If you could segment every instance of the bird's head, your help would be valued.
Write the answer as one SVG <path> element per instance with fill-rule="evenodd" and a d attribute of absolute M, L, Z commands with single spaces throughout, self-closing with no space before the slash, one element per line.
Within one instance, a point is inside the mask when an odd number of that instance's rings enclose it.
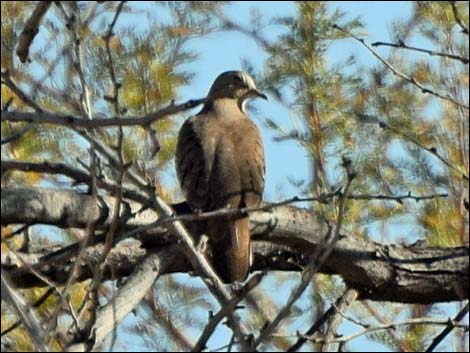
<path fill-rule="evenodd" d="M 212 85 L 208 96 L 210 99 L 227 98 L 236 99 L 242 105 L 246 100 L 259 97 L 267 100 L 267 97 L 257 89 L 254 80 L 248 73 L 241 71 L 227 71 L 218 76 Z"/>

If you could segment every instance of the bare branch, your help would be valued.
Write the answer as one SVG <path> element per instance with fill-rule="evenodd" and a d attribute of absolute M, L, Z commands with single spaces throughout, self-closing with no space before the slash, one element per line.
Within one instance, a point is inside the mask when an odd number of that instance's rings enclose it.
<path fill-rule="evenodd" d="M 316 332 L 334 315 L 338 312 L 337 309 L 342 306 L 341 303 L 347 303 L 351 302 L 355 300 L 358 294 L 355 290 L 347 290 L 341 297 L 337 299 L 336 303 L 331 306 L 307 331 L 305 334 L 299 336 L 295 344 L 290 347 L 286 352 L 295 352 L 300 349 L 303 344 L 307 341 L 307 337 L 311 337 Z"/>
<path fill-rule="evenodd" d="M 33 308 L 37 308 L 43 304 L 55 291 L 55 290 L 56 289 L 51 287 L 33 303 L 31 307 Z M 1 336 L 7 335 L 9 333 L 21 325 L 21 320 L 18 320 L 12 324 L 7 328 L 1 332 Z"/>
<path fill-rule="evenodd" d="M 72 179 L 77 183 L 83 183 L 88 184 L 92 182 L 92 177 L 87 173 L 83 171 L 62 163 L 51 163 L 46 161 L 37 163 L 33 162 L 2 160 L 1 163 L 1 173 L 11 170 L 16 170 L 26 172 L 32 172 L 52 174 L 58 174 L 66 176 Z M 123 194 L 125 198 L 139 202 L 144 205 L 149 204 L 150 200 L 144 195 L 136 190 L 131 190 L 133 189 L 123 187 Z M 97 185 L 105 190 L 109 191 L 112 195 L 116 195 L 119 187 L 99 177 L 97 180 Z"/>
<path fill-rule="evenodd" d="M 410 50 L 425 53 L 431 56 L 438 56 L 447 58 L 460 61 L 464 64 L 468 64 L 469 63 L 469 59 L 456 54 L 436 52 L 436 51 L 425 49 L 420 48 L 406 45 L 403 41 L 399 41 L 398 43 L 376 42 L 372 43 L 371 46 L 373 47 L 384 46 L 388 46 L 397 48 Z"/>
<path fill-rule="evenodd" d="M 397 135 L 402 137 L 408 141 L 412 143 L 418 147 L 433 155 L 437 158 L 448 167 L 454 171 L 463 178 L 468 181 L 470 177 L 460 170 L 447 160 L 439 153 L 435 147 L 427 147 L 422 144 L 414 138 L 410 136 L 404 132 L 381 121 L 380 120 L 379 125 L 382 129 L 387 129 L 391 131 Z"/>
<path fill-rule="evenodd" d="M 388 323 L 367 328 L 350 335 L 335 338 L 329 341 L 322 338 L 306 337 L 309 341 L 322 344 L 341 343 L 347 342 L 352 340 L 363 335 L 369 334 L 373 332 L 391 329 L 395 329 L 401 326 L 418 325 L 428 325 L 435 326 L 452 324 L 455 328 L 456 327 L 468 330 L 469 326 L 465 324 L 461 324 L 450 319 L 438 319 L 426 317 L 416 318 L 395 322 L 393 323 Z"/>
<path fill-rule="evenodd" d="M 467 35 L 469 35 L 469 30 L 467 26 L 464 23 L 459 14 L 457 7 L 457 2 L 455 1 L 449 1 L 449 2 L 451 5 L 454 16 L 456 22 L 460 27 L 463 33 Z"/>
<path fill-rule="evenodd" d="M 3 217 L 6 216 L 6 221 L 11 224 L 39 223 L 52 224 L 61 224 L 68 227 L 85 227 L 90 222 L 102 223 L 108 216 L 108 211 L 99 206 L 89 195 L 78 194 L 73 191 L 62 191 L 58 193 L 48 192 L 44 189 L 31 190 L 27 189 L 4 189 L 2 191 L 2 224 L 3 222 Z"/>
<path fill-rule="evenodd" d="M 38 351 L 43 352 L 49 351 L 44 344 L 44 332 L 36 315 L 32 307 L 26 303 L 26 301 L 14 289 L 10 282 L 8 274 L 1 269 L 1 287 L 2 299 L 12 306 L 17 313 L 30 336 L 33 344 Z"/>
<path fill-rule="evenodd" d="M 426 350 L 426 352 L 432 352 L 456 326 L 455 323 L 459 323 L 468 313 L 469 311 L 469 303 L 468 301 L 464 308 L 457 314 L 453 320 L 448 319 L 448 324 L 446 328 L 437 336 L 435 337 L 430 345 Z M 467 329 L 468 331 L 468 327 L 467 325 Z"/>
<path fill-rule="evenodd" d="M 1 121 L 28 122 L 46 124 L 52 124 L 73 127 L 80 127 L 89 129 L 106 128 L 118 126 L 146 125 L 158 120 L 160 120 L 172 115 L 191 109 L 205 102 L 205 98 L 203 99 L 191 100 L 177 105 L 171 104 L 165 108 L 141 117 L 117 118 L 119 117 L 105 118 L 101 119 L 97 117 L 91 120 L 81 118 L 70 115 L 62 115 L 44 111 L 40 114 L 28 112 L 20 112 L 16 111 L 2 112 Z"/>
<path fill-rule="evenodd" d="M 408 303 L 432 303 L 442 301 L 459 301 L 469 298 L 469 287 L 466 279 L 469 274 L 469 247 L 439 248 L 380 244 L 356 237 L 341 236 L 320 271 L 324 273 L 339 273 L 349 286 L 360 291 L 362 299 L 367 299 Z M 309 256 L 315 248 L 323 243 L 328 227 L 321 216 L 312 211 L 286 206 L 281 206 L 267 211 L 258 211 L 250 214 L 251 232 L 253 239 L 254 264 L 251 270 L 270 270 L 297 271 L 308 264 Z M 34 212 L 32 221 L 54 225 L 79 224 L 85 228 L 88 219 L 95 219 L 111 212 L 98 209 L 86 210 L 93 204 L 90 196 L 67 191 L 34 188 L 19 190 L 2 188 L 2 223 L 7 215 L 12 220 L 11 212 L 16 213 L 16 223 L 25 224 L 20 215 L 28 217 Z M 158 215 L 149 210 L 144 213 L 137 213 L 126 224 L 115 239 L 115 244 L 107 262 L 110 267 L 106 270 L 107 276 L 111 267 L 118 276 L 126 276 L 147 251 L 176 243 L 174 230 L 153 226 L 147 231 L 135 232 L 140 241 L 125 236 L 132 229 L 155 223 Z M 79 247 L 76 243 L 53 253 L 54 249 L 48 249 L 48 255 L 24 255 L 25 260 L 34 264 L 34 268 L 58 284 L 64 283 Z M 12 254 L 2 253 L 2 264 L 11 274 L 15 285 L 22 288 L 34 285 L 45 285 L 29 274 Z M 175 256 L 170 272 L 187 272 L 191 270 L 184 256 L 180 254 Z M 104 245 L 97 243 L 87 248 L 87 263 L 96 264 Z M 83 280 L 91 277 L 90 267 L 82 263 L 76 280 Z M 104 230 L 111 222 L 105 216 L 97 225 Z M 102 208 L 111 209 L 113 201 L 104 197 Z M 197 230 L 197 222 L 186 222 L 188 229 Z M 103 241 L 103 237 L 95 236 L 94 242 Z M 424 297 L 423 290 L 427 293 Z"/>
<path fill-rule="evenodd" d="M 469 106 L 459 101 L 453 97 L 448 94 L 444 93 L 438 92 L 430 88 L 425 86 L 412 77 L 410 77 L 405 74 L 397 69 L 369 45 L 365 41 L 365 40 L 355 35 L 350 31 L 336 24 L 333 24 L 332 27 L 341 31 L 354 39 L 360 43 L 368 50 L 380 61 L 388 68 L 390 69 L 393 74 L 401 78 L 410 84 L 414 85 L 420 89 L 422 93 L 426 94 L 430 94 L 441 99 L 448 101 L 464 109 L 469 110 Z"/>
<path fill-rule="evenodd" d="M 227 302 L 225 306 L 223 306 L 217 314 L 211 317 L 209 322 L 205 327 L 198 340 L 192 349 L 193 352 L 200 352 L 206 348 L 207 341 L 208 341 L 215 330 L 220 321 L 226 316 L 231 314 L 236 309 L 239 302 L 255 287 L 260 283 L 262 278 L 264 277 L 264 273 L 259 273 L 251 278 L 243 287 L 240 291 L 235 292 L 229 302 Z"/>
<path fill-rule="evenodd" d="M 27 61 L 29 54 L 29 49 L 35 37 L 39 31 L 39 26 L 41 21 L 51 4 L 51 1 L 38 1 L 33 12 L 26 22 L 23 30 L 18 40 L 18 46 L 16 52 L 22 63 L 24 63 Z"/>
<path fill-rule="evenodd" d="M 316 248 L 309 257 L 309 263 L 303 270 L 301 280 L 299 284 L 291 293 L 286 303 L 273 320 L 265 325 L 258 336 L 255 340 L 252 346 L 253 350 L 267 337 L 273 333 L 282 320 L 286 318 L 291 313 L 291 308 L 305 290 L 310 283 L 314 275 L 321 267 L 327 259 L 340 237 L 340 232 L 342 221 L 343 221 L 345 200 L 348 194 L 351 183 L 355 176 L 351 169 L 351 161 L 343 157 L 343 167 L 345 168 L 347 175 L 347 179 L 343 194 L 341 195 L 339 203 L 339 209 L 335 228 L 333 234 L 330 229 L 322 241 L 322 245 Z"/>
<path fill-rule="evenodd" d="M 166 268 L 173 261 L 174 247 L 170 247 L 161 250 L 155 253 L 150 253 L 143 259 L 142 263 L 134 267 L 135 270 L 125 283 L 119 290 L 116 296 L 107 304 L 98 310 L 93 330 L 94 337 L 92 342 L 75 343 L 68 347 L 66 351 L 85 351 L 85 349 L 90 343 L 94 346 L 101 344 L 106 337 L 120 321 L 121 321 L 137 306 L 158 277 L 165 272 Z"/>
<path fill-rule="evenodd" d="M 350 305 L 355 301 L 359 294 L 357 290 L 352 289 L 348 289 L 344 295 L 334 305 L 335 310 L 333 315 L 331 315 L 328 321 L 327 330 L 325 337 L 326 342 L 332 341 L 336 337 L 339 326 L 343 318 L 343 314 Z M 333 351 L 334 345 L 331 343 L 325 343 L 322 347 L 322 352 L 328 352 Z"/>

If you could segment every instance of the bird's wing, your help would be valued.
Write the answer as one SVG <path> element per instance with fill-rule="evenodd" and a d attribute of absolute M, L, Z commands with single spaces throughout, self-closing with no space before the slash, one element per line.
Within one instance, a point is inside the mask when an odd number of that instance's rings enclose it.
<path fill-rule="evenodd" d="M 179 133 L 176 148 L 176 157 L 175 161 L 178 180 L 186 199 L 192 208 L 205 210 L 208 202 L 207 197 L 208 179 L 207 172 L 208 170 L 203 138 L 201 131 L 197 126 L 197 121 L 195 116 L 185 121 Z"/>
<path fill-rule="evenodd" d="M 240 174 L 240 181 L 242 192 L 244 206 L 250 207 L 254 207 L 258 205 L 261 199 L 264 188 L 265 180 L 265 162 L 263 145 L 260 133 L 256 125 L 250 119 L 239 129 L 240 133 L 240 139 L 236 146 L 236 156 Z"/>

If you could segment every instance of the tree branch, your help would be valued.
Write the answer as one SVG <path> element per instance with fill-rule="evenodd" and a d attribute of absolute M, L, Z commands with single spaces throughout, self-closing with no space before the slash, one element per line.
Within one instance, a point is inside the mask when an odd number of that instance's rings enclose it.
<path fill-rule="evenodd" d="M 338 313 L 338 308 L 342 306 L 341 303 L 348 303 L 353 301 L 358 297 L 358 292 L 354 290 L 347 290 L 341 297 L 337 299 L 336 303 L 331 306 L 304 334 L 299 336 L 295 344 L 290 347 L 286 352 L 295 352 L 301 348 L 303 344 L 307 341 L 307 337 L 311 337 L 316 332 L 332 317 Z"/>
<path fill-rule="evenodd" d="M 359 295 L 358 291 L 352 289 L 348 289 L 344 295 L 333 305 L 335 309 L 333 315 L 331 315 L 328 321 L 327 330 L 325 337 L 325 342 L 331 342 L 337 335 L 337 331 L 340 325 L 343 318 L 342 314 L 355 300 Z M 334 345 L 333 343 L 325 343 L 322 347 L 322 352 L 328 352 L 333 351 Z"/>
<path fill-rule="evenodd" d="M 460 27 L 463 33 L 467 35 L 469 35 L 469 30 L 467 26 L 464 23 L 459 14 L 457 7 L 456 1 L 449 1 L 451 5 L 454 16 L 456 22 Z"/>
<path fill-rule="evenodd" d="M 465 324 L 461 324 L 452 320 L 438 319 L 426 317 L 422 317 L 420 318 L 416 318 L 390 323 L 383 324 L 372 327 L 367 328 L 350 335 L 346 336 L 335 338 L 329 341 L 323 338 L 305 337 L 310 341 L 316 343 L 324 344 L 333 343 L 342 343 L 347 342 L 360 336 L 372 333 L 372 332 L 386 330 L 390 329 L 394 329 L 401 326 L 418 325 L 446 325 L 450 323 L 455 327 L 463 328 L 464 329 L 468 329 L 469 326 Z"/>
<path fill-rule="evenodd" d="M 194 352 L 200 352 L 206 348 L 207 342 L 215 330 L 217 326 L 221 320 L 232 312 L 237 309 L 238 303 L 255 287 L 260 283 L 264 273 L 260 273 L 252 277 L 243 287 L 243 288 L 235 293 L 234 294 L 229 302 L 225 306 L 221 308 L 217 314 L 211 317 L 208 323 L 205 327 L 198 340 L 194 346 L 191 351 Z"/>
<path fill-rule="evenodd" d="M 469 310 L 469 302 L 467 302 L 467 303 L 463 309 L 457 314 L 453 320 L 448 319 L 448 324 L 446 328 L 437 336 L 435 337 L 430 345 L 426 350 L 426 352 L 432 352 L 447 335 L 456 327 L 455 323 L 458 323 L 468 314 Z"/>
<path fill-rule="evenodd" d="M 28 58 L 30 45 L 39 31 L 39 27 L 41 20 L 47 11 L 51 4 L 51 1 L 39 1 L 36 6 L 33 12 L 26 22 L 23 30 L 18 40 L 18 46 L 16 52 L 22 63 L 26 62 Z"/>
<path fill-rule="evenodd" d="M 350 287 L 359 290 L 361 299 L 366 299 L 410 303 L 433 303 L 443 301 L 460 301 L 469 298 L 469 247 L 437 248 L 380 244 L 356 237 L 341 236 L 319 272 L 339 274 Z M 301 267 L 307 265 L 309 256 L 323 240 L 328 228 L 322 218 L 314 212 L 289 206 L 281 206 L 270 210 L 253 212 L 250 217 L 254 256 L 252 271 L 263 270 L 299 271 Z M 39 223 L 63 226 L 86 227 L 88 220 L 102 219 L 98 223 L 103 232 L 110 223 L 108 208 L 112 207 L 112 198 L 99 207 L 87 211 L 86 207 L 96 207 L 90 195 L 81 195 L 74 192 L 32 188 L 19 190 L 3 188 L 1 198 L 2 224 L 13 223 Z M 149 211 L 144 214 L 136 213 L 119 232 L 108 259 L 104 276 L 108 279 L 112 268 L 117 277 L 128 276 L 137 263 L 151 250 L 175 244 L 173 231 L 162 226 L 136 232 L 135 236 L 139 239 L 120 238 L 130 230 L 154 223 L 158 216 Z M 38 271 L 58 284 L 63 283 L 78 251 L 78 245 L 72 245 L 55 252 L 51 249 L 45 254 L 23 254 L 24 258 Z M 10 253 L 2 253 L 2 264 L 10 273 L 15 285 L 23 288 L 36 285 L 45 286 L 34 276 Z M 77 281 L 92 277 L 91 270 L 102 251 L 101 237 L 96 236 L 87 250 L 77 275 Z M 173 261 L 165 273 L 186 272 L 192 269 L 184 257 L 175 253 Z M 197 222 L 184 222 L 192 233 L 196 235 Z M 174 207 L 182 210 L 181 204 Z"/>
<path fill-rule="evenodd" d="M 444 53 L 438 52 L 431 50 L 406 45 L 402 40 L 397 43 L 375 42 L 370 45 L 373 47 L 384 46 L 388 46 L 396 48 L 405 49 L 420 52 L 425 53 L 431 56 L 438 56 L 447 58 L 460 61 L 464 64 L 469 64 L 469 59 L 465 57 L 458 55 L 450 53 Z"/>
<path fill-rule="evenodd" d="M 121 287 L 115 297 L 103 307 L 98 310 L 95 323 L 93 329 L 94 337 L 92 342 L 88 342 L 74 343 L 67 348 L 67 351 L 85 351 L 89 344 L 93 344 L 91 348 L 99 345 L 120 321 L 137 306 L 158 277 L 165 272 L 166 268 L 172 261 L 174 247 L 170 247 L 162 249 L 155 253 L 150 253 L 143 258 L 141 263 L 137 266 L 127 282 Z"/>
<path fill-rule="evenodd" d="M 193 108 L 205 102 L 205 99 L 190 100 L 184 103 L 178 104 L 172 104 L 160 110 L 141 117 L 136 117 L 118 118 L 120 117 L 104 118 L 85 119 L 69 115 L 64 115 L 43 111 L 41 114 L 29 112 L 10 111 L 2 112 L 1 121 L 24 122 L 59 125 L 66 126 L 88 128 L 86 129 L 106 128 L 120 126 L 131 126 L 135 125 L 142 126 L 149 124 L 155 121 L 163 119 L 167 117 Z"/>
<path fill-rule="evenodd" d="M 2 268 L 1 279 L 1 285 L 2 301 L 5 300 L 17 313 L 29 334 L 35 348 L 40 352 L 47 352 L 48 350 L 44 344 L 44 332 L 36 315 L 33 309 L 24 299 L 20 294 L 15 291 L 7 275 Z"/>
<path fill-rule="evenodd" d="M 333 24 L 332 27 L 341 31 L 354 39 L 360 43 L 390 70 L 395 75 L 401 78 L 410 84 L 415 86 L 420 89 L 422 93 L 426 94 L 430 94 L 441 99 L 451 102 L 456 105 L 469 111 L 469 106 L 459 101 L 448 94 L 444 93 L 438 92 L 430 88 L 425 86 L 419 82 L 414 78 L 408 76 L 397 69 L 369 45 L 365 41 L 364 39 L 358 37 L 348 30 L 336 24 Z"/>

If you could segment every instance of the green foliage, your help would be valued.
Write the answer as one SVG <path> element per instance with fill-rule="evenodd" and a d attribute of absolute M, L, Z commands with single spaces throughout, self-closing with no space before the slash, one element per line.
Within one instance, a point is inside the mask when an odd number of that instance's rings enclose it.
<path fill-rule="evenodd" d="M 463 176 L 469 174 L 468 159 L 468 111 L 420 90 L 399 78 L 379 62 L 371 67 L 358 67 L 354 73 L 351 66 L 356 60 L 346 54 L 342 64 L 334 66 L 326 61 L 328 49 L 340 39 L 348 39 L 348 35 L 333 28 L 331 24 L 337 24 L 348 31 L 363 37 L 361 22 L 357 19 L 345 23 L 340 12 L 328 9 L 327 2 L 298 2 L 296 16 L 279 18 L 274 22 L 285 27 L 285 33 L 265 47 L 269 57 L 262 75 L 262 85 L 297 117 L 297 123 L 292 130 L 269 118 L 265 124 L 277 134 L 276 140 L 281 143 L 287 140 L 297 141 L 311 157 L 313 179 L 308 188 L 301 187 L 300 192 L 315 195 L 344 184 L 340 164 L 341 156 L 346 155 L 353 160 L 353 166 L 358 176 L 352 184 L 352 193 L 371 195 L 378 194 L 389 195 L 410 193 L 419 195 L 449 192 L 449 198 L 424 202 L 356 201 L 346 202 L 346 213 L 343 220 L 343 230 L 360 237 L 374 235 L 374 239 L 398 235 L 388 233 L 393 223 L 403 226 L 415 235 L 422 236 L 430 246 L 457 246 L 468 242 L 468 213 L 462 207 L 464 199 L 468 197 L 468 183 Z M 449 53 L 469 58 L 468 37 L 462 34 L 450 2 L 419 1 L 413 3 L 414 9 L 410 18 L 392 23 L 394 42 L 412 43 L 416 39 L 426 49 L 441 53 Z M 468 104 L 468 66 L 444 56 L 434 56 L 394 47 L 383 57 L 396 69 L 424 85 Z M 369 337 L 394 349 L 422 350 L 426 346 L 424 340 L 428 332 L 423 325 L 404 329 L 398 339 L 388 331 L 372 333 Z M 468 27 L 468 2 L 456 2 L 456 7 L 462 21 Z M 313 204 L 312 208 L 322 211 L 326 218 L 334 220 L 337 215 L 334 207 Z M 433 150 L 450 164 L 450 168 L 436 158 Z M 399 238 L 413 242 L 408 233 Z M 330 287 L 325 283 L 321 283 L 321 291 Z"/>

